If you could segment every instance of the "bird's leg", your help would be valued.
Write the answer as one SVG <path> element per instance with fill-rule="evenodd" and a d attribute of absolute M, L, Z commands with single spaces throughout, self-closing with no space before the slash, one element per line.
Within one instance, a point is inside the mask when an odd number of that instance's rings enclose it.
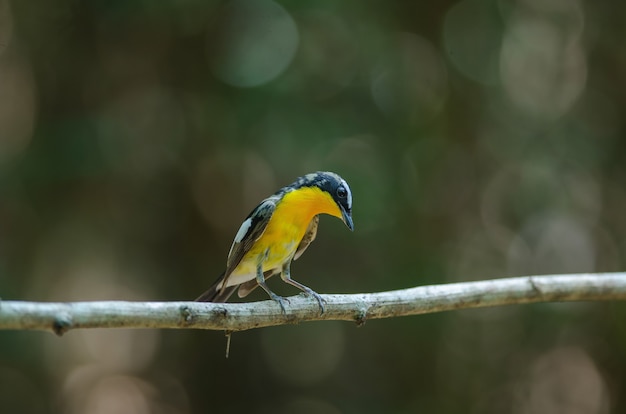
<path fill-rule="evenodd" d="M 270 297 L 270 298 L 279 303 L 283 314 L 286 314 L 286 310 L 283 302 L 288 301 L 288 300 L 276 294 L 270 290 L 266 283 L 262 267 L 262 263 L 259 263 L 257 266 L 256 280 L 258 284 Z"/>
<path fill-rule="evenodd" d="M 307 294 L 314 297 L 318 302 L 320 309 L 322 315 L 325 311 L 324 302 L 321 296 L 310 288 L 292 279 L 290 275 L 290 267 L 291 261 L 288 261 L 283 265 L 281 275 L 282 280 L 287 283 L 301 290 Z"/>

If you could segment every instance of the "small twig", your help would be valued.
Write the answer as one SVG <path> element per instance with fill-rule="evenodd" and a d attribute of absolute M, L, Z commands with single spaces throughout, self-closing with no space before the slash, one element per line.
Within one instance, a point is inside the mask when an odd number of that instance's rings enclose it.
<path fill-rule="evenodd" d="M 228 359 L 230 350 L 231 341 L 232 335 L 232 331 L 226 331 L 225 334 L 226 338 L 227 338 L 225 354 L 225 358 Z"/>
<path fill-rule="evenodd" d="M 128 302 L 116 301 L 94 302 L 46 303 L 11 301 L 0 301 L 0 329 L 29 330 L 48 330 L 60 335 L 72 329 L 85 328 L 154 328 L 223 330 L 230 332 L 270 326 L 317 320 L 337 320 L 352 321 L 362 325 L 367 320 L 439 312 L 453 310 L 539 302 L 626 300 L 626 273 L 616 273 L 539 276 L 511 278 L 472 282 L 424 286 L 401 290 L 368 294 L 332 295 L 323 295 L 327 310 L 320 316 L 318 302 L 313 298 L 303 295 L 291 297 L 284 315 L 277 303 L 270 301 L 246 303 L 148 302 Z"/>

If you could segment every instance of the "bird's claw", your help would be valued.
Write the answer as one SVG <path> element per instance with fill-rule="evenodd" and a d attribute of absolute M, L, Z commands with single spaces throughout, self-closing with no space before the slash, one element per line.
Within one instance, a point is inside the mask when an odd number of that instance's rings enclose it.
<path fill-rule="evenodd" d="M 290 303 L 288 299 L 275 294 L 272 294 L 271 297 L 274 301 L 278 302 L 278 303 L 280 306 L 283 314 L 286 314 L 285 302 Z"/>
<path fill-rule="evenodd" d="M 309 289 L 304 292 L 308 295 L 312 296 L 316 299 L 319 305 L 320 309 L 320 315 L 323 315 L 325 312 L 325 305 L 324 307 L 325 300 L 316 292 L 311 289 Z"/>

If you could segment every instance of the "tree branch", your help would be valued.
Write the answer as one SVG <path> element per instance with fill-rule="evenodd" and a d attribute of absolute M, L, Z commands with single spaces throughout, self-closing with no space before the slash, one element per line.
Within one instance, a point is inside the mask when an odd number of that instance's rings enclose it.
<path fill-rule="evenodd" d="M 426 286 L 369 294 L 344 294 L 322 295 L 326 303 L 326 313 L 319 315 L 319 307 L 315 299 L 302 295 L 290 297 L 285 315 L 281 311 L 280 306 L 272 301 L 221 304 L 189 302 L 132 302 L 114 301 L 58 303 L 45 303 L 14 301 L 0 301 L 0 329 L 29 330 L 48 330 L 60 335 L 71 329 L 84 328 L 149 328 L 204 329 L 234 331 L 317 320 L 336 320 L 353 321 L 360 325 L 367 320 L 439 312 L 453 310 L 541 302 L 626 300 L 626 272 L 617 273 L 534 276 Z"/>

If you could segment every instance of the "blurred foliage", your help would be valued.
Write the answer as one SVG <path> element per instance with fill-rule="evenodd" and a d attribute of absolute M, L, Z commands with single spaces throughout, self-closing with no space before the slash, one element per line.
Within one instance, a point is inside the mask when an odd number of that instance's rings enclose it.
<path fill-rule="evenodd" d="M 228 249 L 242 218 L 263 198 L 304 173 L 317 170 L 337 171 L 351 184 L 355 199 L 353 235 L 337 220 L 323 217 L 317 241 L 293 267 L 293 276 L 321 293 L 380 291 L 426 284 L 531 274 L 624 270 L 626 251 L 625 51 L 623 3 L 574 0 L 352 1 L 192 0 L 152 1 L 0 0 L 0 294 L 3 299 L 54 301 L 95 300 L 179 300 L 196 298 L 222 271 Z M 533 305 L 368 322 L 362 329 L 343 323 L 318 323 L 233 334 L 230 359 L 224 359 L 225 340 L 220 332 L 103 330 L 72 332 L 62 338 L 31 332 L 0 332 L 0 406 L 5 413 L 197 413 L 201 412 L 398 413 L 617 413 L 626 411 L 626 307 L 620 303 Z M 275 291 L 288 295 L 298 293 L 274 280 Z"/>

